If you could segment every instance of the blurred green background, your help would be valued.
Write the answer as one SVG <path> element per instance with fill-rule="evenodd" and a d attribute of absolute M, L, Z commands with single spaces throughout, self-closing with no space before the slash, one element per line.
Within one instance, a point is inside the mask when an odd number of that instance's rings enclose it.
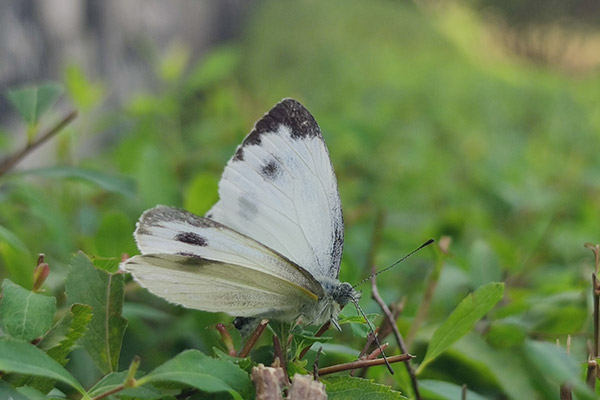
<path fill-rule="evenodd" d="M 69 63 L 53 77 L 66 88 L 59 107 L 41 120 L 41 126 L 50 125 L 68 105 L 80 111 L 77 120 L 49 144 L 54 162 L 32 172 L 25 168 L 0 177 L 0 275 L 30 288 L 37 253 L 45 253 L 51 268 L 47 291 L 60 294 L 71 255 L 80 249 L 93 256 L 116 258 L 137 253 L 132 235 L 139 213 L 157 204 L 179 206 L 202 215 L 217 199 L 217 184 L 224 165 L 257 119 L 285 96 L 298 99 L 312 112 L 323 131 L 338 178 L 346 224 L 346 243 L 340 279 L 355 283 L 368 275 L 371 246 L 378 234 L 373 262 L 382 269 L 428 239 L 449 236 L 452 240 L 426 320 L 413 338 L 409 351 L 419 360 L 432 333 L 467 293 L 490 281 L 506 281 L 505 297 L 500 306 L 449 352 L 425 370 L 422 379 L 439 379 L 467 387 L 488 398 L 559 398 L 557 390 L 519 349 L 524 337 L 563 343 L 572 334 L 571 354 L 579 362 L 587 361 L 592 324 L 590 281 L 594 258 L 583 242 L 599 242 L 600 200 L 600 79 L 594 53 L 600 41 L 593 25 L 576 35 L 558 18 L 511 22 L 511 9 L 495 12 L 485 2 L 459 3 L 371 1 L 289 2 L 264 1 L 250 6 L 239 35 L 215 47 L 197 59 L 184 41 L 176 41 L 163 52 L 150 52 L 144 61 L 152 68 L 155 86 L 131 93 L 117 108 L 111 101 L 111 83 L 93 75 L 87 66 Z M 213 325 L 230 317 L 180 309 L 151 296 L 132 283 L 127 288 L 125 314 L 129 321 L 121 362 L 125 368 L 134 354 L 141 355 L 147 371 L 185 348 L 195 347 L 207 352 L 220 345 Z M 442 257 L 439 248 L 422 251 L 378 279 L 381 295 L 390 303 L 406 298 L 399 322 L 403 333 L 407 335 L 422 299 L 428 277 Z M 346 332 L 336 333 L 321 366 L 352 359 L 365 341 Z M 19 136 L 27 129 L 5 114 L 0 149 L 7 155 L 19 148 Z M 82 351 L 73 356 L 70 367 L 84 382 L 92 383 L 99 375 Z M 368 376 L 403 390 L 407 385 L 402 366 L 395 366 L 396 376 L 387 375 L 384 368 L 370 370 Z M 366 284 L 361 304 L 367 313 L 379 312 Z"/>

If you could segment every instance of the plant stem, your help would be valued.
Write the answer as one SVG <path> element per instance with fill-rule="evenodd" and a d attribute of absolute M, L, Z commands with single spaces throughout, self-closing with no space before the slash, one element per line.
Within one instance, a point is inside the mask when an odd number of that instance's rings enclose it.
<path fill-rule="evenodd" d="M 67 126 L 77 115 L 77 111 L 73 110 L 65 116 L 52 128 L 40 136 L 35 140 L 26 144 L 24 148 L 3 160 L 0 164 L 0 176 L 5 174 L 10 170 L 27 155 L 31 152 L 54 136 Z"/>
<path fill-rule="evenodd" d="M 262 334 L 269 322 L 269 319 L 263 319 L 259 324 L 238 355 L 238 357 L 243 358 L 247 357 L 249 353 Z"/>
<path fill-rule="evenodd" d="M 318 371 L 319 376 L 320 376 L 337 372 L 373 366 L 386 364 L 386 361 L 382 358 L 371 360 L 367 360 L 365 359 L 347 363 L 343 364 L 340 364 L 320 369 Z M 389 363 L 402 362 L 407 361 L 413 358 L 413 356 L 409 354 L 402 354 L 386 358 Z"/>
<path fill-rule="evenodd" d="M 408 353 L 406 345 L 400 333 L 395 320 L 390 310 L 381 297 L 376 284 L 376 277 L 373 275 L 371 280 L 372 286 L 372 297 L 379 305 L 388 320 L 388 322 L 392 328 L 395 338 L 402 353 Z M 421 400 L 421 396 L 419 390 L 418 383 L 415 372 L 408 359 L 405 365 L 409 375 L 416 400 Z M 373 264 L 373 270 L 376 268 Z"/>

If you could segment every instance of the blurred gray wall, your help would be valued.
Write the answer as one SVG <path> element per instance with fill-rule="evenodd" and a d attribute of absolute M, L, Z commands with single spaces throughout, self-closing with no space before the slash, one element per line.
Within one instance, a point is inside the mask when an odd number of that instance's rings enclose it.
<path fill-rule="evenodd" d="M 0 92 L 10 87 L 47 80 L 62 80 L 65 66 L 73 62 L 81 66 L 90 79 L 100 78 L 107 84 L 110 95 L 109 101 L 119 103 L 138 90 L 152 87 L 157 56 L 175 42 L 182 43 L 192 51 L 192 58 L 196 59 L 212 46 L 237 36 L 240 32 L 251 1 L 235 0 L 2 0 L 0 4 Z M 6 102 L 4 98 L 0 101 L 0 119 L 6 112 Z"/>

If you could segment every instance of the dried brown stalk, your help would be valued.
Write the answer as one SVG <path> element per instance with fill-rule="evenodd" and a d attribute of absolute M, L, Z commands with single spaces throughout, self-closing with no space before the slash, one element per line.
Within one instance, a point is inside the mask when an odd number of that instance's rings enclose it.
<path fill-rule="evenodd" d="M 259 324 L 255 330 L 245 344 L 242 350 L 239 352 L 238 357 L 242 358 L 247 357 L 253 347 L 260 337 L 264 331 L 269 322 L 269 319 L 262 319 Z"/>
<path fill-rule="evenodd" d="M 367 360 L 365 359 L 347 363 L 332 366 L 319 369 L 318 372 L 319 376 L 321 376 L 337 372 L 355 369 L 368 367 L 380 365 L 385 365 L 386 361 L 382 358 L 378 358 L 373 360 Z M 387 357 L 387 361 L 391 364 L 397 362 L 404 362 L 409 360 L 413 358 L 413 356 L 409 354 L 403 354 L 394 356 Z"/>

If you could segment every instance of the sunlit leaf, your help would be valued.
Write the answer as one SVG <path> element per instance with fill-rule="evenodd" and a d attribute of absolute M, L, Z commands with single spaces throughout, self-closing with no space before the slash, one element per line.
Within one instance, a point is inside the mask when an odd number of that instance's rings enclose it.
<path fill-rule="evenodd" d="M 426 354 L 417 371 L 419 374 L 424 368 L 424 367 L 459 339 L 473 329 L 475 323 L 494 307 L 498 301 L 502 299 L 504 287 L 503 283 L 492 282 L 479 288 L 474 292 L 465 297 L 452 313 L 440 327 L 435 332 L 428 346 Z"/>

